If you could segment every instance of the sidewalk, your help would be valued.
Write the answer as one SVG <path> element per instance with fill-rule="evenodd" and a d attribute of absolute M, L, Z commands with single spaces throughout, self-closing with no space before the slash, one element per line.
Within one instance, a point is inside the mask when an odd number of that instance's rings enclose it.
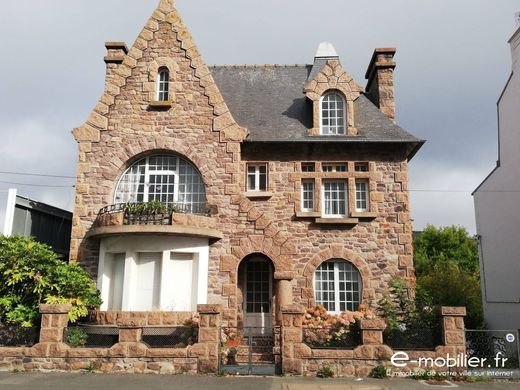
<path fill-rule="evenodd" d="M 115 390 L 119 389 L 130 390 L 196 390 L 201 389 L 210 390 L 380 390 L 397 389 L 401 390 L 424 389 L 448 389 L 452 387 L 428 386 L 414 380 L 400 380 L 396 379 L 388 380 L 364 379 L 360 382 L 353 379 L 330 379 L 283 377 L 237 377 L 148 375 L 112 375 L 53 373 L 0 373 L 0 390 L 70 390 Z M 462 389 L 489 389 L 493 390 L 516 389 L 520 387 L 519 383 L 493 382 L 469 384 L 457 383 L 455 384 Z"/>

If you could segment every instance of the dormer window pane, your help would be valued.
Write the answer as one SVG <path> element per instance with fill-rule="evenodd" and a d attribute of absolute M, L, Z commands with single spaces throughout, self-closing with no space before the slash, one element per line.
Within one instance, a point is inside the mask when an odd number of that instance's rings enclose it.
<path fill-rule="evenodd" d="M 322 97 L 321 104 L 321 135 L 341 135 L 345 134 L 345 116 L 346 112 L 345 107 L 345 100 L 338 92 L 329 92 Z"/>

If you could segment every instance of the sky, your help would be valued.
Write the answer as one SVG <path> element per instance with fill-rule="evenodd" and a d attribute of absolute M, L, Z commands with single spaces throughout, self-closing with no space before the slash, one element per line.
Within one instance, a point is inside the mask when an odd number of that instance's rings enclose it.
<path fill-rule="evenodd" d="M 511 61 L 508 40 L 516 29 L 514 14 L 520 10 L 517 0 L 373 0 L 369 1 L 329 0 L 320 8 L 315 0 L 264 0 L 260 1 L 228 0 L 177 0 L 176 5 L 208 64 L 254 64 L 311 63 L 320 41 L 332 41 L 345 68 L 361 85 L 374 47 L 397 47 L 395 79 L 398 124 L 416 136 L 428 141 L 410 163 L 411 207 L 415 230 L 420 230 L 429 223 L 439 226 L 460 225 L 475 233 L 475 225 L 472 192 L 493 168 L 497 159 L 497 131 L 496 102 L 511 71 Z M 130 47 L 159 0 L 39 0 L 5 1 L 0 4 L 0 33 L 3 38 L 0 66 L 0 171 L 75 176 L 77 148 L 70 131 L 83 123 L 104 90 L 104 41 L 125 41 Z M 21 195 L 71 210 L 74 205 L 74 179 L 24 176 L 0 173 L 0 195 L 11 187 L 17 187 Z"/>

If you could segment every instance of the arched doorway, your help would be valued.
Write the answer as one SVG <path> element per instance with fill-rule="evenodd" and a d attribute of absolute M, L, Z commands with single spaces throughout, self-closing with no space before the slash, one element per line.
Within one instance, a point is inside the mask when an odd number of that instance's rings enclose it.
<path fill-rule="evenodd" d="M 245 258 L 240 265 L 239 270 L 238 286 L 242 296 L 241 308 L 242 310 L 242 326 L 254 329 L 258 329 L 258 333 L 263 333 L 262 329 L 268 329 L 273 327 L 273 298 L 274 272 L 273 265 L 270 259 L 263 255 L 259 254 L 254 254 Z"/>

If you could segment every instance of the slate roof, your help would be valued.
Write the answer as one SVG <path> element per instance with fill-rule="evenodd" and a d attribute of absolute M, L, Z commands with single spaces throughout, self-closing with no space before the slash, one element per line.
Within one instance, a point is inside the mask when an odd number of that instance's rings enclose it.
<path fill-rule="evenodd" d="M 360 133 L 356 136 L 308 136 L 308 130 L 313 127 L 312 110 L 312 102 L 306 98 L 303 89 L 313 69 L 313 65 L 279 65 L 275 66 L 216 66 L 210 67 L 213 77 L 235 119 L 239 125 L 248 129 L 250 134 L 246 142 L 352 142 L 409 143 L 410 154 L 424 143 L 388 119 L 366 96 L 362 95 L 354 102 L 355 126 Z"/>

